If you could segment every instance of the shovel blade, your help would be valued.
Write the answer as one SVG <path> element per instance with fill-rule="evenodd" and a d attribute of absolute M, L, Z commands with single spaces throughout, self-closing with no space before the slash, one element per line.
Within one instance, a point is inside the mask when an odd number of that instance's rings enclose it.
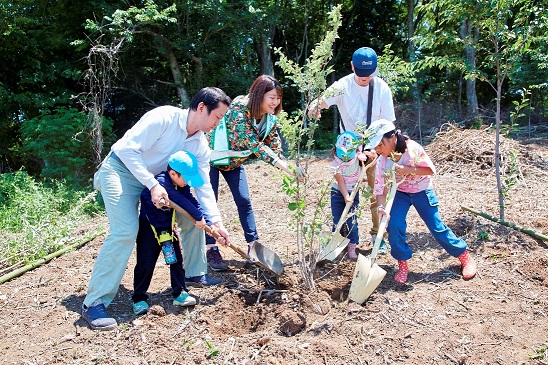
<path fill-rule="evenodd" d="M 334 236 L 329 235 L 330 240 L 325 244 L 319 246 L 318 258 L 318 262 L 325 260 L 334 261 L 341 253 L 349 243 L 349 239 L 344 237 L 338 232 L 333 235 Z"/>
<path fill-rule="evenodd" d="M 359 254 L 356 264 L 353 278 L 349 292 L 349 298 L 359 304 L 362 304 L 372 293 L 377 287 L 383 279 L 386 273 L 387 272 L 369 258 Z"/>
<path fill-rule="evenodd" d="M 255 243 L 251 248 L 249 254 L 250 259 L 255 262 L 261 263 L 261 265 L 274 273 L 279 276 L 283 273 L 283 264 L 280 258 L 276 253 L 259 242 L 255 242 Z"/>

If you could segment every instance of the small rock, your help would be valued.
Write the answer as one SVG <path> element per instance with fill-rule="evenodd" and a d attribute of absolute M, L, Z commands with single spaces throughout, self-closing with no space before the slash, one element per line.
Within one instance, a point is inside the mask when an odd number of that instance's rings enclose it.
<path fill-rule="evenodd" d="M 158 305 L 154 305 L 149 309 L 148 313 L 152 315 L 156 315 L 157 316 L 162 317 L 166 315 L 165 309 L 162 307 Z"/>
<path fill-rule="evenodd" d="M 279 325 L 280 325 L 279 330 L 281 333 L 287 336 L 292 336 L 298 333 L 303 330 L 306 324 L 306 321 L 304 316 L 291 310 L 285 310 L 280 314 Z"/>

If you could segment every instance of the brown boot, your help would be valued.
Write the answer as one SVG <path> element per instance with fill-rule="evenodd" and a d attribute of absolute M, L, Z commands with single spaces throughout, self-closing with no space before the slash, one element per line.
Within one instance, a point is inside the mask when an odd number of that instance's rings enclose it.
<path fill-rule="evenodd" d="M 458 258 L 462 265 L 462 275 L 465 280 L 471 279 L 475 276 L 477 271 L 477 267 L 476 263 L 474 259 L 470 254 L 468 250 L 465 250 Z"/>
<path fill-rule="evenodd" d="M 404 284 L 407 280 L 408 272 L 408 268 L 407 261 L 405 260 L 398 260 L 398 267 L 399 267 L 398 271 L 394 277 L 395 281 L 400 284 Z"/>

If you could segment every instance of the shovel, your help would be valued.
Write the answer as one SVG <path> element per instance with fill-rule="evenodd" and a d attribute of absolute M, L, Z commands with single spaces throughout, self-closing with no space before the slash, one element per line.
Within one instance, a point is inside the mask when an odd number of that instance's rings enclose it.
<path fill-rule="evenodd" d="M 379 229 L 370 256 L 366 257 L 360 254 L 358 256 L 352 281 L 349 292 L 349 298 L 359 304 L 362 304 L 372 293 L 384 278 L 386 271 L 379 266 L 376 262 L 376 257 L 385 232 L 388 221 L 385 214 L 380 222 Z M 395 181 L 395 173 L 393 167 L 390 173 L 392 181 L 389 198 L 386 204 L 385 211 L 389 214 L 393 203 L 395 194 L 397 189 L 397 185 Z"/>
<path fill-rule="evenodd" d="M 277 254 L 268 248 L 257 242 L 256 242 L 250 250 L 249 256 L 240 248 L 231 243 L 228 246 L 245 259 L 250 259 L 254 264 L 279 276 L 283 273 L 283 265 Z M 170 201 L 169 206 L 193 222 L 197 221 L 185 210 L 172 201 Z M 206 232 L 216 238 L 222 237 L 217 231 L 208 226 L 205 227 Z"/>
<path fill-rule="evenodd" d="M 345 248 L 349 242 L 349 238 L 343 237 L 340 233 L 340 229 L 347 219 L 348 213 L 353 203 L 355 196 L 358 192 L 360 183 L 362 182 L 368 169 L 376 164 L 377 158 L 375 158 L 367 165 L 361 168 L 360 174 L 357 182 L 350 196 L 350 201 L 346 203 L 345 207 L 334 231 L 331 235 L 331 239 L 326 243 L 319 246 L 318 261 L 328 260 L 333 262 Z"/>

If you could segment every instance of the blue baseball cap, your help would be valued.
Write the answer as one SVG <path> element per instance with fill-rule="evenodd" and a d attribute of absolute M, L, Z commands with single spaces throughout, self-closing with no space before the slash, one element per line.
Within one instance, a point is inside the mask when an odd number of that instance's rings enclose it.
<path fill-rule="evenodd" d="M 203 186 L 204 182 L 199 172 L 198 163 L 196 156 L 194 154 L 183 151 L 178 151 L 171 155 L 168 160 L 168 165 L 175 171 L 181 174 L 186 183 L 191 187 L 198 187 Z"/>
<path fill-rule="evenodd" d="M 335 144 L 337 157 L 346 162 L 352 160 L 356 155 L 356 150 L 359 143 L 358 136 L 353 132 L 349 131 L 345 131 L 338 136 Z"/>
<path fill-rule="evenodd" d="M 352 59 L 352 63 L 354 67 L 354 73 L 359 77 L 369 77 L 376 76 L 377 72 L 377 55 L 375 51 L 371 48 L 367 47 L 361 47 L 354 52 Z"/>

